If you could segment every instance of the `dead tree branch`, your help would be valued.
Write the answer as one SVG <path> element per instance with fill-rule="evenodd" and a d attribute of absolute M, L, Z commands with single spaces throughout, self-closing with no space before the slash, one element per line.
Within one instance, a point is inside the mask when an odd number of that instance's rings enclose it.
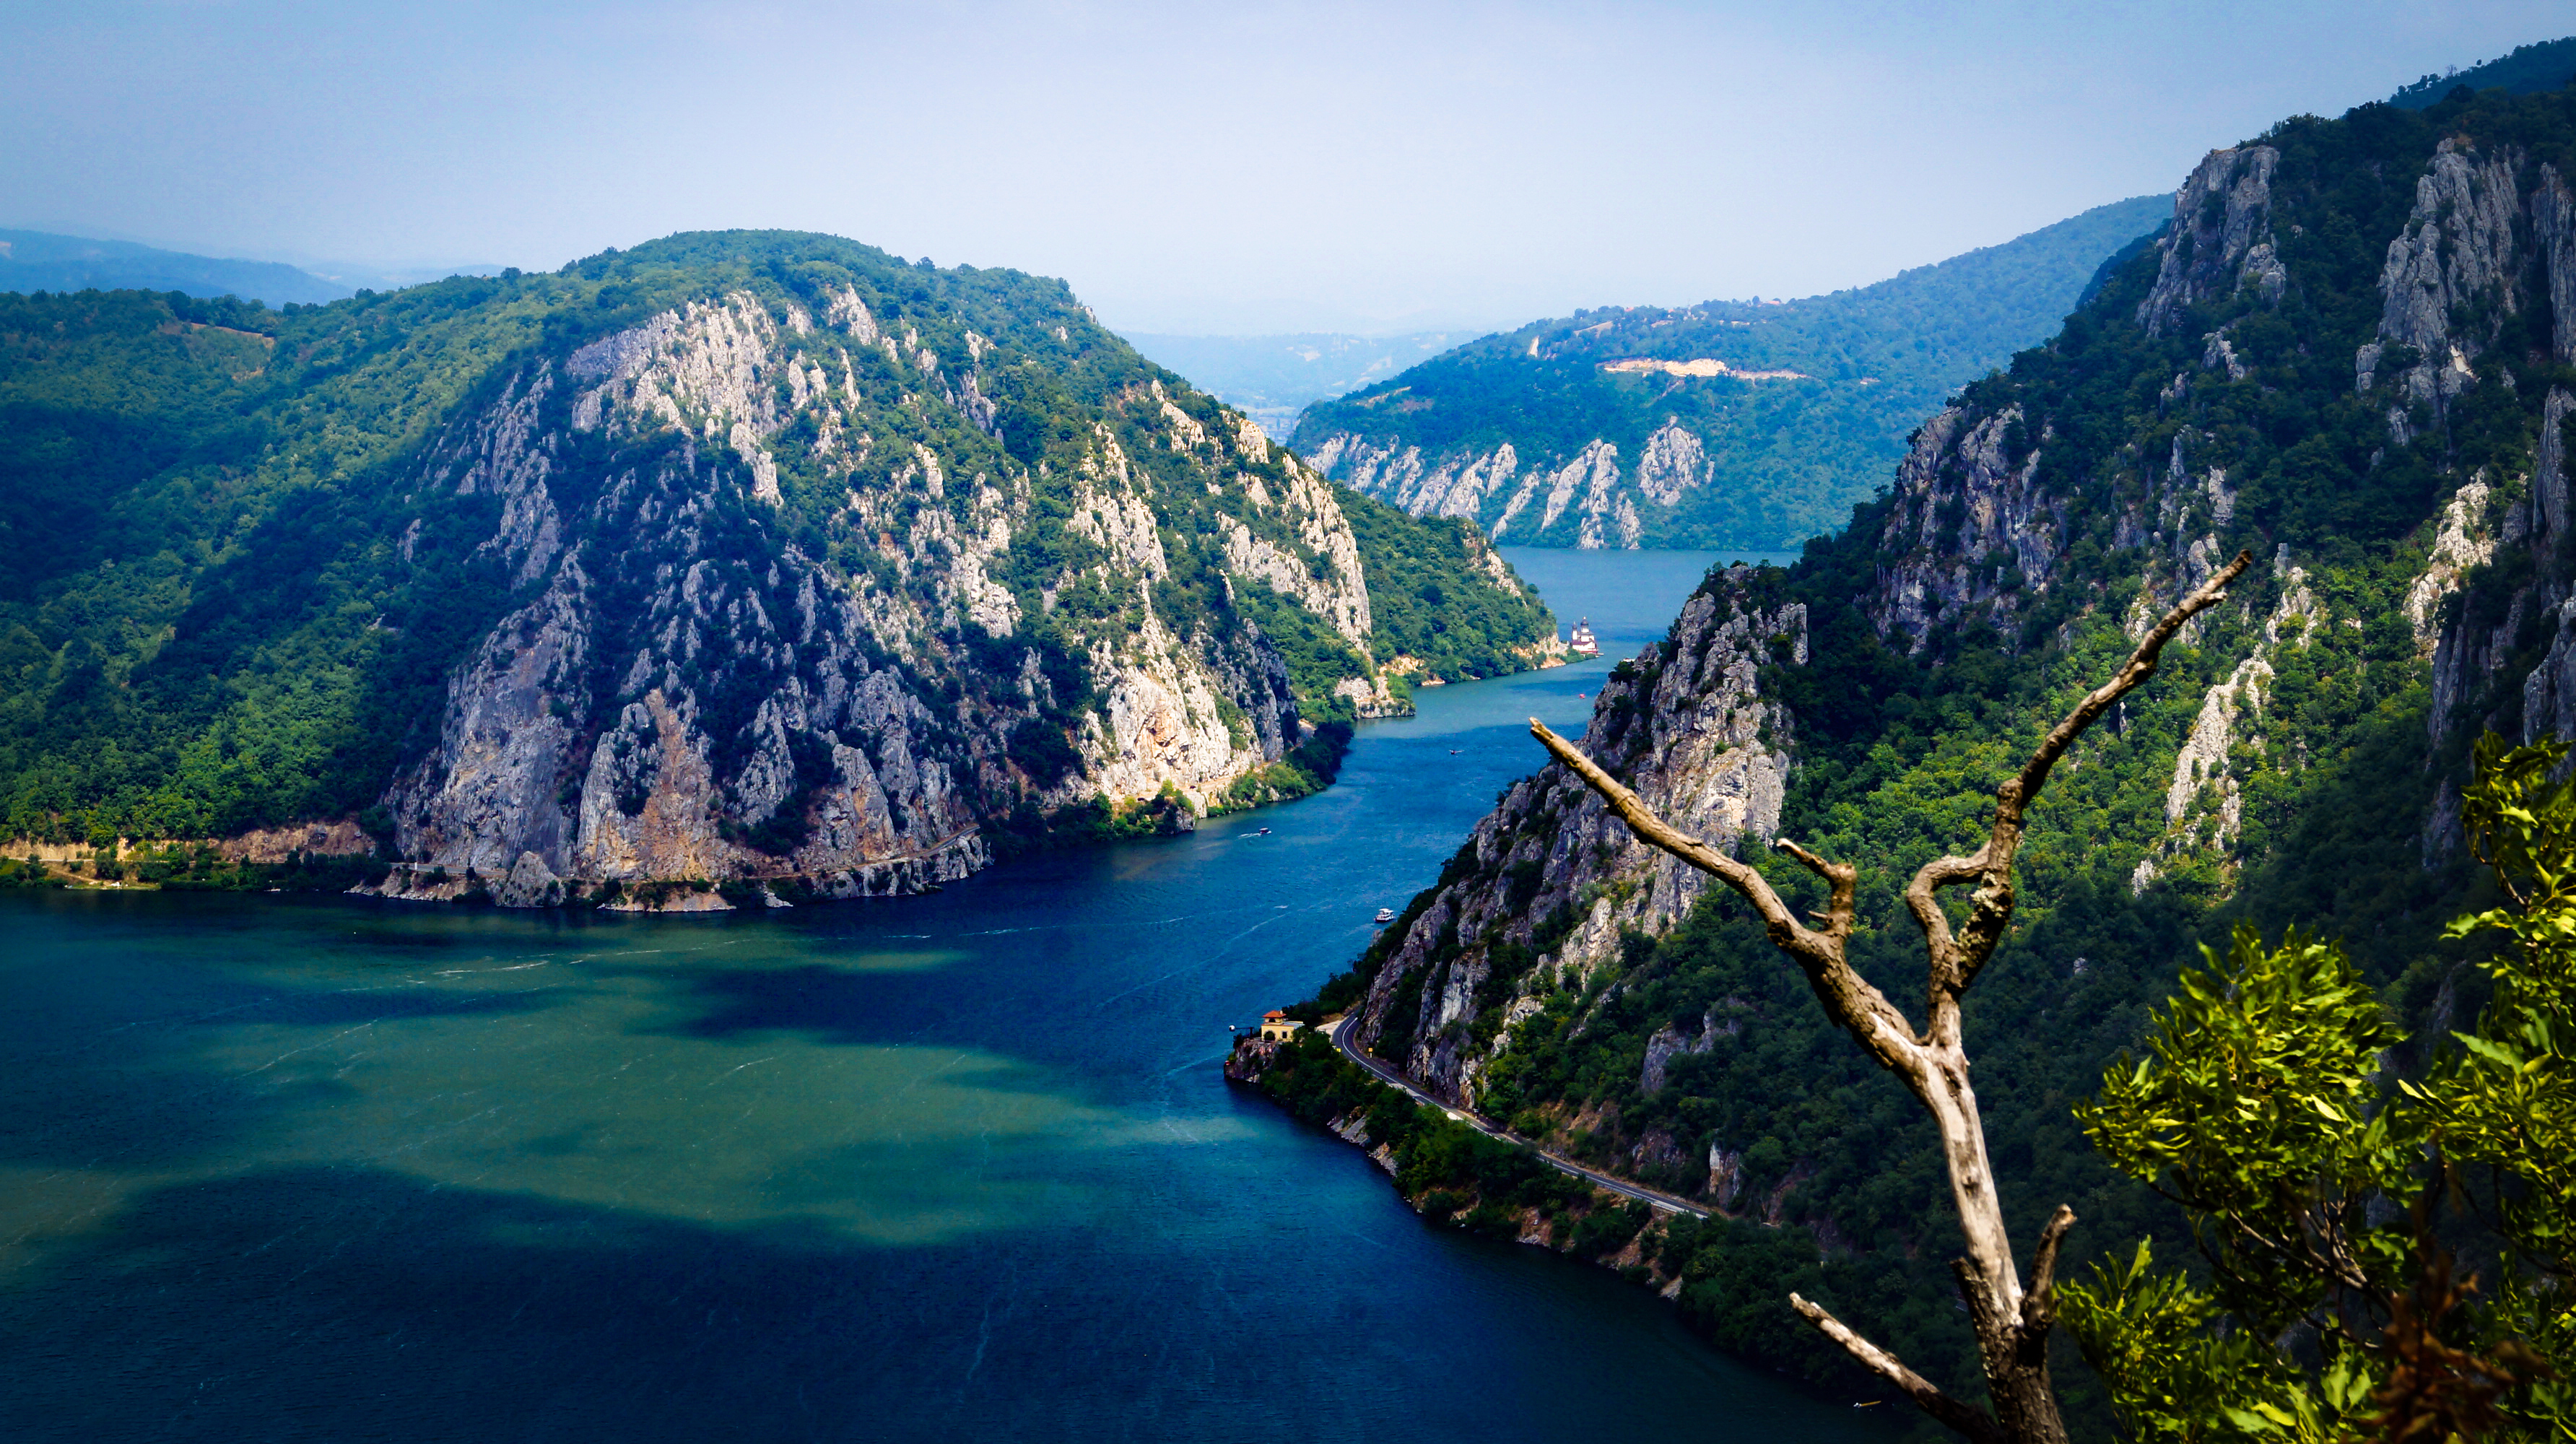
<path fill-rule="evenodd" d="M 1754 907 L 1774 944 L 1798 965 L 1831 1019 L 1905 1084 L 1934 1116 L 1966 1247 L 1957 1269 L 1976 1329 L 1994 1415 L 1957 1404 L 1822 1310 L 1792 1296 L 1793 1306 L 1862 1362 L 1904 1388 L 1929 1414 L 1974 1439 L 2063 1444 L 2065 1433 L 2047 1371 L 2045 1339 L 2055 1320 L 2054 1272 L 2058 1248 L 2075 1216 L 2060 1207 L 2042 1233 L 2027 1294 L 2020 1283 L 1991 1170 L 1961 1037 L 1960 1001 L 2008 931 L 2015 903 L 2013 868 L 2030 808 L 2057 762 L 2093 723 L 2155 672 L 2163 648 L 2190 620 L 2217 603 L 2252 563 L 2243 551 L 2150 627 L 2123 666 L 2048 732 L 2017 774 L 2000 784 L 1988 837 L 1974 855 L 1939 857 L 1921 866 L 1904 891 L 1905 903 L 1924 935 L 1928 962 L 1926 1023 L 1920 1031 L 1850 965 L 1845 950 L 1854 924 L 1855 867 L 1827 860 L 1784 838 L 1772 844 L 1826 881 L 1830 899 L 1813 926 L 1801 921 L 1759 872 L 1721 848 L 1676 829 L 1574 746 L 1532 718 L 1531 731 L 1549 752 L 1605 800 L 1642 840 L 1725 882 Z M 1955 930 L 1938 896 L 1941 889 L 1974 883 L 1966 921 Z"/>
<path fill-rule="evenodd" d="M 1789 1295 L 1790 1305 L 1823 1333 L 1846 1349 L 1854 1358 L 1896 1386 L 1929 1415 L 1980 1444 L 2004 1444 L 2005 1438 L 1991 1415 L 1982 1408 L 1952 1398 L 1884 1350 L 1855 1333 L 1822 1308 L 1794 1292 Z"/>

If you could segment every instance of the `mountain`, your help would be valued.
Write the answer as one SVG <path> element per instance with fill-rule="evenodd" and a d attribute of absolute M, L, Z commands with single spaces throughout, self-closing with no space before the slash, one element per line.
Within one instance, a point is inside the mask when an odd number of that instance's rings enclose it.
<path fill-rule="evenodd" d="M 1191 336 L 1126 332 L 1124 338 L 1144 355 L 1248 414 L 1274 437 L 1288 437 L 1305 407 L 1399 372 L 1452 347 L 1465 337 L 1453 332 L 1426 332 L 1402 335 L 1368 336 L 1337 333 L 1307 333 L 1249 336 Z"/>
<path fill-rule="evenodd" d="M 1789 568 L 1714 572 L 1659 643 L 1612 671 L 1581 745 L 1677 826 L 1755 861 L 1797 908 L 1823 905 L 1812 877 L 1761 845 L 1780 836 L 1860 870 L 1854 963 L 1899 1002 L 1922 996 L 1922 950 L 1899 889 L 1924 860 L 1981 843 L 1996 786 L 2086 690 L 2108 678 L 2155 615 L 2243 548 L 2259 565 L 2165 653 L 2161 674 L 2079 742 L 2031 813 L 2013 931 L 1967 1002 L 1967 1038 L 2000 1191 L 2019 1239 L 2062 1202 L 2075 1208 L 2074 1259 L 2182 1236 L 2183 1219 L 2103 1166 L 2069 1116 L 2174 987 L 2178 968 L 2240 920 L 2338 937 L 2416 1037 L 2438 1039 L 2476 1013 L 2480 975 L 2441 926 L 2487 894 L 2459 836 L 2459 789 L 2479 734 L 2576 736 L 2576 520 L 2568 483 L 2576 394 L 2576 89 L 2519 97 L 2494 88 L 2411 109 L 2376 103 L 2331 120 L 2302 116 L 2203 160 L 2169 202 L 2166 228 L 2113 263 L 2057 335 L 1975 382 L 1916 432 L 1892 485 Z M 1398 922 L 1295 1017 L 1352 1011 L 1357 1040 L 1452 1105 L 1475 1108 L 1573 1157 L 1700 1200 L 1709 1222 L 1627 1223 L 1623 1258 L 1721 1342 L 1817 1380 L 1852 1381 L 1841 1352 L 1781 1306 L 1793 1287 L 1945 1387 L 1974 1389 L 1976 1369 L 1945 1262 L 1957 1246 L 1935 1134 L 1911 1098 L 1833 1026 L 1736 896 L 1638 842 L 1583 783 L 1553 764 L 1513 787 Z M 1375 1108 L 1322 1050 L 1297 1059 L 1291 1097 L 1374 1148 L 1424 1209 L 1512 1236 L 1582 1240 L 1591 1229 L 1404 1108 Z"/>
<path fill-rule="evenodd" d="M 2463 85 L 2473 91 L 2500 87 L 2514 94 L 2546 93 L 2576 80 L 2576 36 L 2521 46 L 2506 56 L 2445 75 L 2429 74 L 2391 95 L 2389 104 L 2418 111 L 2429 107 Z"/>
<path fill-rule="evenodd" d="M 174 291 L 201 298 L 231 295 L 275 305 L 324 303 L 350 296 L 351 288 L 286 264 L 218 259 L 123 242 L 80 238 L 23 230 L 0 230 L 0 291 L 22 293 L 128 289 Z"/>
<path fill-rule="evenodd" d="M 1002 850 L 1052 836 L 1187 829 L 1199 815 L 1307 792 L 1330 780 L 1354 718 L 1406 711 L 1406 675 L 1485 676 L 1551 659 L 1555 621 L 1471 527 L 1417 521 L 1332 485 L 1249 423 L 1106 333 L 1063 284 L 1002 270 L 937 270 L 827 236 L 739 231 L 678 236 L 541 275 L 467 278 L 287 312 L 136 291 L 0 299 L 0 807 L 15 844 L 230 838 L 183 854 L 197 877 L 229 860 L 382 852 L 366 882 L 395 895 L 684 906 L 912 890 L 965 875 Z"/>
<path fill-rule="evenodd" d="M 1481 339 L 1348 396 L 1309 407 L 1291 443 L 1329 476 L 1416 514 L 1471 518 L 1498 540 L 1531 545 L 1790 549 L 1837 524 L 1906 451 L 1908 433 L 1961 385 L 2050 332 L 2108 258 L 2161 223 L 2167 202 L 2147 196 L 2104 206 L 2012 241 L 1909 271 L 1872 286 L 1784 303 L 1716 302 L 1681 309 L 1603 308 Z"/>

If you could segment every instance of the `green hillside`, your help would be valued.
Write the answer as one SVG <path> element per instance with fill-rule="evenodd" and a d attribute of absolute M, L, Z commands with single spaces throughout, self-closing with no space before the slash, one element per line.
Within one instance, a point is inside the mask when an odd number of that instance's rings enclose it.
<path fill-rule="evenodd" d="M 1787 569 L 1714 573 L 1664 643 L 1613 671 L 1582 747 L 1684 822 L 1744 766 L 1786 777 L 1778 818 L 1733 842 L 1800 911 L 1824 906 L 1816 879 L 1760 845 L 1775 834 L 1859 870 L 1855 964 L 1914 1017 L 1922 1011 L 1923 943 L 1899 893 L 1919 864 L 1982 843 L 1996 787 L 2085 691 L 2110 677 L 2144 623 L 2241 548 L 2257 560 L 2227 602 L 2165 652 L 2162 672 L 2071 752 L 2033 811 L 2012 932 L 1966 1003 L 1966 1030 L 1999 1188 L 2023 1248 L 2058 1204 L 2073 1205 L 2077 1258 L 2121 1257 L 2151 1233 L 2161 1260 L 2187 1252 L 2180 1215 L 2103 1163 L 2072 1116 L 2189 963 L 2239 921 L 2339 939 L 2416 1040 L 2392 1056 L 2412 1068 L 2476 1011 L 2485 984 L 2445 922 L 2495 895 L 2460 840 L 2458 800 L 2475 738 L 2576 732 L 2576 551 L 2567 476 L 2576 447 L 2576 280 L 2576 88 L 2522 98 L 2491 89 L 2413 110 L 2372 104 L 2335 120 L 2301 117 L 2205 162 L 2181 194 L 2186 233 L 2124 252 L 2056 335 L 1974 382 L 1922 433 L 1897 482 Z M 1702 1200 L 1725 1217 L 1661 1227 L 1645 1256 L 1690 1319 L 1726 1345 L 1843 1390 L 1871 1385 L 1780 1301 L 1794 1288 L 1945 1386 L 1974 1392 L 1974 1358 L 1947 1262 L 1958 1247 L 1936 1137 L 1911 1099 L 1827 1020 L 1746 905 L 1719 886 L 1672 904 L 1655 879 L 1677 866 L 1641 848 L 1571 775 L 1554 766 L 1512 789 L 1429 891 L 1300 1017 L 1348 1008 L 1377 1056 L 1572 1156 Z M 1522 1226 L 1509 1174 L 1432 1151 L 1437 1126 L 1402 1111 L 1366 1124 L 1434 1215 L 1517 1232 Z M 1740 719 L 1741 742 L 1685 776 L 1661 771 L 1718 716 Z M 1320 1057 L 1296 1097 L 1356 1086 Z M 2463 235 L 2481 205 L 2513 223 Z M 2062 1382 L 2091 1389 L 2069 1354 Z"/>
<path fill-rule="evenodd" d="M 2170 197 L 2140 197 L 2104 206 L 2022 237 L 1856 289 L 1787 302 L 1721 301 L 1681 309 L 1607 308 L 1483 338 L 1352 394 L 1308 408 L 1292 443 L 1338 480 L 1415 512 L 1468 517 L 1511 544 L 1785 549 L 1841 523 L 1852 505 L 1882 484 L 1914 427 L 1960 385 L 2053 330 L 2107 259 L 2170 219 Z M 1718 361 L 1735 372 L 1799 372 L 1769 380 L 1604 368 L 1616 363 Z M 1687 456 L 1653 456 L 1651 437 L 1688 432 Z M 1608 446 L 1615 476 L 1605 480 L 1584 456 L 1596 444 Z"/>
<path fill-rule="evenodd" d="M 593 556 L 576 588 L 632 587 L 601 624 L 638 628 L 676 581 L 652 549 L 675 544 L 755 588 L 736 608 L 803 608 L 782 561 L 871 610 L 927 608 L 920 637 L 878 628 L 909 686 L 945 713 L 921 713 L 912 747 L 950 747 L 988 818 L 1011 812 L 1014 788 L 1053 787 L 1065 774 L 1068 742 L 1105 715 L 1106 660 L 1128 647 L 1145 609 L 1207 657 L 1281 655 L 1307 726 L 1351 717 L 1337 681 L 1374 676 L 1364 646 L 1270 583 L 1229 577 L 1225 537 L 1279 559 L 1281 587 L 1339 574 L 1280 499 L 1298 484 L 1276 451 L 1235 453 L 1231 415 L 1100 328 L 1062 283 L 1004 270 L 934 270 L 831 236 L 744 231 L 681 236 L 532 275 L 513 271 L 284 310 L 136 290 L 0 297 L 0 835 L 200 837 L 375 810 L 395 775 L 438 744 L 456 670 L 500 622 L 546 596 L 517 506 L 543 503 Z M 771 503 L 720 439 L 649 426 L 624 441 L 580 422 L 569 393 L 513 400 L 587 344 L 649 328 L 719 296 L 793 342 L 834 300 L 865 301 L 873 345 L 840 337 L 830 423 L 867 443 L 835 450 L 808 414 L 783 431 Z M 1357 515 L 1359 567 L 1404 578 L 1405 594 L 1377 610 L 1378 646 L 1438 654 L 1465 676 L 1525 667 L 1555 625 L 1528 590 L 1491 579 L 1482 543 L 1344 495 Z M 958 566 L 953 521 L 988 475 L 1023 490 L 1010 543 L 972 572 L 975 586 L 1023 619 L 1011 649 L 962 616 L 919 568 Z M 659 468 L 705 478 L 699 446 L 721 472 L 688 527 L 628 514 L 584 543 L 578 515 Z M 1151 568 L 1131 578 L 1078 511 L 1112 483 L 1149 502 L 1162 528 Z M 495 426 L 533 425 L 518 442 L 552 498 L 509 492 L 460 470 Z M 705 726 L 739 727 L 783 676 L 704 676 Z M 784 407 L 827 381 L 812 362 L 781 355 L 745 405 Z M 1438 581 L 1474 604 L 1431 617 L 1419 597 Z M 1277 718 L 1226 721 L 1241 737 L 1277 736 Z M 710 745 L 719 764 L 745 745 L 720 728 Z M 860 497 L 882 496 L 882 522 L 861 524 Z M 624 554 L 644 573 L 620 580 L 610 562 Z M 1011 731 L 1014 706 L 1042 714 Z"/>
<path fill-rule="evenodd" d="M 2406 109 L 2425 110 L 2463 85 L 2473 91 L 2500 88 L 2517 95 L 2555 91 L 2576 78 L 2576 36 L 2520 46 L 2505 56 L 2447 75 L 2427 75 L 2392 94 L 2389 103 Z"/>

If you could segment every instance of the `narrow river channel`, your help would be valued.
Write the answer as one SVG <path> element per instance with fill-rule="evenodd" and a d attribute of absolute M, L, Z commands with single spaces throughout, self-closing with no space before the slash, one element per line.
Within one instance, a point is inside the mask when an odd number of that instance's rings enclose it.
<path fill-rule="evenodd" d="M 13 1440 L 1307 1440 L 1884 1440 L 1885 1426 L 1789 1389 L 1700 1345 L 1653 1296 L 1560 1258 L 1423 1225 L 1357 1152 L 1221 1082 L 1228 1025 L 1305 994 L 1366 944 L 1376 908 L 1403 906 L 1508 782 L 1539 763 L 1521 719 L 1579 728 L 1608 661 L 1658 635 L 1709 559 L 1676 554 L 1516 554 L 1567 622 L 1589 615 L 1606 648 L 1601 662 L 1424 693 L 1419 718 L 1365 728 L 1339 787 L 1309 801 L 1214 823 L 1192 838 L 1021 861 L 929 898 L 704 919 L 577 917 L 264 897 L 0 894 L 0 1436 Z"/>

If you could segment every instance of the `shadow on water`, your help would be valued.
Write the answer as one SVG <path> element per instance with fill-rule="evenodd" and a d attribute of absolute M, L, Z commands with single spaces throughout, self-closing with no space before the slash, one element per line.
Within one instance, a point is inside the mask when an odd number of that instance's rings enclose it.
<path fill-rule="evenodd" d="M 10 1328 L 0 1331 L 0 1368 L 15 1382 L 0 1410 L 10 1439 L 933 1439 L 1140 1438 L 1266 1440 L 1403 1429 L 1424 1438 L 1625 1439 L 1662 1436 L 1686 1419 L 1696 1437 L 1791 1440 L 1879 1437 L 1772 1391 L 1641 1310 L 1608 1278 L 1563 1277 L 1545 1259 L 1412 1225 L 1355 1242 L 1330 1219 L 1277 1220 L 1260 1250 L 1206 1254 L 1137 1233 L 1039 1228 L 970 1246 L 863 1247 L 792 1222 L 729 1230 L 346 1168 L 273 1169 L 146 1193 L 0 1297 Z M 1442 1252 L 1469 1255 L 1474 1278 L 1467 1298 L 1427 1298 L 1420 1266 Z M 1331 1309 L 1297 1306 L 1321 1271 L 1366 1273 L 1371 1288 L 1336 1291 Z M 1655 1382 L 1653 1398 L 1597 1382 L 1641 1375 Z M 1415 1387 L 1428 1368 L 1450 1387 Z"/>

